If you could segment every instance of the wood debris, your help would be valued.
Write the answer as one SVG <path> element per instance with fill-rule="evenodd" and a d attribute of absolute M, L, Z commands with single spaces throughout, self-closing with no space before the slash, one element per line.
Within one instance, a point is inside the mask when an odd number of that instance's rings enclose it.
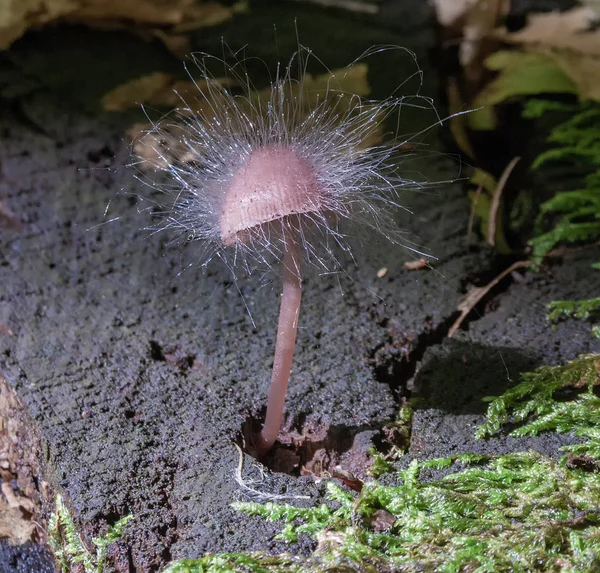
<path fill-rule="evenodd" d="M 526 260 L 516 262 L 506 269 L 490 282 L 486 285 L 482 287 L 472 287 L 459 303 L 457 308 L 461 313 L 454 323 L 450 328 L 448 332 L 448 338 L 452 338 L 453 336 L 469 314 L 485 295 L 504 278 L 517 269 L 534 266 L 536 263 Z"/>
<path fill-rule="evenodd" d="M 411 261 L 406 261 L 403 266 L 408 270 L 419 270 L 427 267 L 428 265 L 428 261 L 426 258 L 422 257 L 418 259 Z"/>

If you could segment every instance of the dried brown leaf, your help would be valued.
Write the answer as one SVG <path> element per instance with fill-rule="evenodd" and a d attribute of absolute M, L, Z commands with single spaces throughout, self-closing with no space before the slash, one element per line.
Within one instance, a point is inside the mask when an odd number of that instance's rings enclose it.
<path fill-rule="evenodd" d="M 2 496 L 0 496 L 0 538 L 7 538 L 11 544 L 20 545 L 33 539 L 36 531 L 35 523 L 32 520 L 32 515 L 34 511 L 34 505 L 32 501 L 22 496 L 16 495 L 8 481 L 4 481 L 1 486 Z"/>
<path fill-rule="evenodd" d="M 454 77 L 449 77 L 447 87 L 447 94 L 450 117 L 450 129 L 455 141 L 461 150 L 471 158 L 475 158 L 475 153 L 469 137 L 467 126 L 466 116 L 463 112 L 468 109 L 466 103 L 463 99 L 460 92 L 457 81 Z"/>
<path fill-rule="evenodd" d="M 555 12 L 531 15 L 528 20 L 528 25 L 517 32 L 510 33 L 505 29 L 495 30 L 496 37 L 504 41 L 524 45 L 530 51 L 540 52 L 552 58 L 576 85 L 580 96 L 586 98 L 600 100 L 600 30 L 595 24 L 598 14 L 590 7 L 582 6 L 563 12 Z"/>
<path fill-rule="evenodd" d="M 178 58 L 183 60 L 188 55 L 192 52 L 191 44 L 191 40 L 188 35 L 180 34 L 168 33 L 161 29 L 156 29 L 152 31 L 152 35 L 161 41 L 170 52 Z"/>
<path fill-rule="evenodd" d="M 379 5 L 368 0 L 295 0 L 299 2 L 309 1 L 313 3 L 328 7 L 332 7 L 359 13 L 376 14 L 378 13 L 380 9 Z"/>
<path fill-rule="evenodd" d="M 118 86 L 103 96 L 101 104 L 108 111 L 121 111 L 144 104 L 148 104 L 160 107 L 174 108 L 181 105 L 185 100 L 185 106 L 188 110 L 187 113 L 201 113 L 207 105 L 206 100 L 196 94 L 209 90 L 209 82 L 203 79 L 193 81 L 176 81 L 172 75 L 161 72 L 155 72 L 135 79 Z M 236 84 L 232 78 L 213 78 L 209 81 L 213 88 L 211 99 L 218 97 L 218 90 L 214 90 L 215 86 L 230 87 Z"/>
<path fill-rule="evenodd" d="M 133 106 L 137 106 L 143 103 L 151 102 L 157 95 L 169 88 L 172 88 L 174 80 L 172 75 L 160 72 L 156 72 L 151 74 L 137 78 L 131 81 L 116 87 L 104 96 L 101 101 L 103 108 L 108 111 L 123 111 Z"/>
<path fill-rule="evenodd" d="M 514 157 L 505 168 L 495 189 L 490 208 L 489 217 L 488 234 L 487 239 L 490 246 L 495 246 L 496 229 L 498 221 L 498 213 L 504 188 L 516 164 L 520 161 L 520 157 Z"/>
<path fill-rule="evenodd" d="M 539 14 L 532 14 L 528 19 L 528 25 L 519 31 L 511 33 L 504 29 L 496 30 L 495 35 L 500 39 L 507 42 L 563 50 L 568 50 L 592 56 L 600 57 L 600 29 L 594 28 L 594 22 L 596 18 L 595 11 L 588 7 L 578 7 L 564 12 L 554 12 Z"/>
<path fill-rule="evenodd" d="M 433 0 L 438 21 L 442 27 L 442 37 L 445 44 L 453 45 L 459 44 L 458 59 L 463 68 L 463 74 L 471 88 L 478 85 L 484 73 L 483 61 L 494 47 L 490 39 L 493 31 L 498 25 L 498 19 L 509 11 L 509 0 Z"/>
<path fill-rule="evenodd" d="M 479 0 L 472 7 L 465 16 L 465 20 L 462 30 L 462 39 L 459 50 L 459 60 L 462 66 L 466 68 L 476 68 L 470 70 L 472 75 L 478 76 L 482 70 L 481 62 L 483 61 L 484 51 L 482 44 L 483 40 L 489 37 L 496 26 L 499 18 L 507 10 L 507 4 L 506 0 Z"/>
<path fill-rule="evenodd" d="M 571 51 L 562 50 L 560 51 L 552 51 L 548 53 L 577 86 L 578 93 L 582 98 L 600 101 L 600 57 L 578 53 Z M 597 39 L 600 44 L 600 34 Z"/>
<path fill-rule="evenodd" d="M 0 49 L 5 49 L 32 27 L 39 27 L 47 23 L 58 20 L 65 20 L 84 23 L 101 28 L 131 26 L 131 23 L 141 24 L 151 30 L 157 26 L 170 26 L 170 32 L 176 34 L 222 23 L 237 13 L 247 9 L 247 3 L 243 1 L 231 6 L 225 6 L 217 2 L 199 2 L 195 0 L 0 0 Z M 183 47 L 182 40 L 178 40 L 178 51 Z"/>
<path fill-rule="evenodd" d="M 102 102 L 105 108 L 115 111 L 143 103 L 166 107 L 176 107 L 185 101 L 185 108 L 180 110 L 181 115 L 197 114 L 199 121 L 217 102 L 219 97 L 223 97 L 217 86 L 232 86 L 236 82 L 230 78 L 199 79 L 192 82 L 173 82 L 170 76 L 158 72 L 132 81 L 116 88 L 103 97 Z M 344 101 L 336 101 L 341 113 L 345 101 L 349 107 L 352 98 L 356 96 L 366 96 L 370 94 L 370 87 L 367 80 L 368 69 L 366 64 L 358 64 L 351 67 L 316 76 L 305 75 L 301 84 L 294 82 L 287 83 L 285 88 L 289 90 L 287 97 L 301 100 L 305 106 L 296 112 L 300 115 L 307 115 L 316 104 L 328 96 L 333 85 L 337 98 L 342 91 L 346 96 Z M 195 159 L 188 147 L 181 144 L 186 127 L 172 123 L 163 126 L 159 134 L 148 125 L 136 124 L 127 133 L 132 140 L 134 154 L 144 160 L 141 165 L 145 169 L 163 169 L 171 165 L 174 160 L 185 163 Z M 248 99 L 240 98 L 236 103 L 241 106 L 252 106 L 257 100 L 266 103 L 272 96 L 272 88 L 268 87 L 263 90 L 249 94 Z M 361 150 L 380 143 L 383 136 L 382 129 L 376 129 L 370 137 L 362 142 Z M 210 89 L 210 93 L 206 99 L 196 94 L 206 92 Z M 297 98 L 298 89 L 303 89 L 303 98 Z"/>
<path fill-rule="evenodd" d="M 23 35 L 28 28 L 35 26 L 39 26 L 56 19 L 71 12 L 78 4 L 73 0 L 1 0 L 0 5 L 0 49 L 6 49 L 17 39 Z"/>
<path fill-rule="evenodd" d="M 190 149 L 182 144 L 182 139 L 185 134 L 185 127 L 172 124 L 168 127 L 163 128 L 160 133 L 155 132 L 146 124 L 136 124 L 126 132 L 133 142 L 133 152 L 141 161 L 141 167 L 148 170 L 167 169 L 174 161 L 185 162 L 192 162 L 195 158 Z"/>
<path fill-rule="evenodd" d="M 0 227 L 4 227 L 16 229 L 20 229 L 23 227 L 23 223 L 19 219 L 1 200 L 0 203 Z"/>
<path fill-rule="evenodd" d="M 10 508 L 21 508 L 30 513 L 33 513 L 34 509 L 34 505 L 32 501 L 25 497 L 16 495 L 9 482 L 3 482 L 1 486 L 1 490 Z"/>
<path fill-rule="evenodd" d="M 76 2 L 77 6 L 70 14 L 70 19 L 78 21 L 111 20 L 125 20 L 149 24 L 164 25 L 176 25 L 181 23 L 194 0 L 97 0 L 85 1 L 81 0 Z"/>
<path fill-rule="evenodd" d="M 473 8 L 479 0 L 433 0 L 434 7 L 438 23 L 444 27 L 450 27 L 464 20 L 466 16 Z"/>
<path fill-rule="evenodd" d="M 193 2 L 185 12 L 183 21 L 171 29 L 173 33 L 178 34 L 189 32 L 204 27 L 214 26 L 222 23 L 230 19 L 234 14 L 246 12 L 248 8 L 247 1 L 243 0 L 230 7 L 215 2 L 201 3 Z"/>
<path fill-rule="evenodd" d="M 8 540 L 11 545 L 21 545 L 35 538 L 36 526 L 31 520 L 25 518 L 19 508 L 11 508 L 0 500 L 0 538 L 4 538 Z"/>

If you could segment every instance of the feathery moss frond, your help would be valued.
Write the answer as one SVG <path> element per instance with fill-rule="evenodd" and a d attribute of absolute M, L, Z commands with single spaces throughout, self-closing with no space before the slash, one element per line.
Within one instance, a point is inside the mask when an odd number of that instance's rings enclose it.
<path fill-rule="evenodd" d="M 48 522 L 48 542 L 54 554 L 61 573 L 68 573 L 74 564 L 81 563 L 85 573 L 102 573 L 105 563 L 107 546 L 122 537 L 125 526 L 133 519 L 132 515 L 125 516 L 112 525 L 102 537 L 93 538 L 92 542 L 96 548 L 95 556 L 84 544 L 67 507 L 64 503 L 61 495 L 57 494 L 55 504 L 55 510 L 51 515 Z"/>

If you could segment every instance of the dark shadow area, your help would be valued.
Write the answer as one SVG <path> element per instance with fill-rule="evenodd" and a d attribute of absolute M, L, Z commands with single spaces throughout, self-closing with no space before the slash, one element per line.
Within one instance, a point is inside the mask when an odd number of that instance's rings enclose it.
<path fill-rule="evenodd" d="M 520 348 L 495 347 L 447 339 L 443 344 L 428 351 L 426 355 L 426 364 L 418 373 L 414 381 L 412 397 L 413 413 L 408 458 L 425 459 L 435 457 L 444 457 L 467 452 L 489 455 L 500 455 L 510 452 L 532 450 L 557 460 L 562 454 L 561 447 L 581 441 L 570 433 L 543 432 L 538 435 L 518 438 L 509 434 L 514 427 L 509 423 L 497 434 L 485 439 L 476 439 L 476 430 L 484 421 L 490 399 L 499 396 L 521 381 L 521 374 L 534 370 L 544 362 L 534 349 Z"/>
<path fill-rule="evenodd" d="M 458 414 L 485 414 L 488 404 L 483 398 L 500 395 L 518 382 L 521 373 L 532 370 L 541 364 L 541 360 L 529 351 L 511 348 L 497 348 L 454 340 L 447 340 L 444 345 L 435 349 L 435 355 L 418 372 L 413 383 L 413 396 L 420 398 L 416 409 L 439 409 L 447 413 Z"/>

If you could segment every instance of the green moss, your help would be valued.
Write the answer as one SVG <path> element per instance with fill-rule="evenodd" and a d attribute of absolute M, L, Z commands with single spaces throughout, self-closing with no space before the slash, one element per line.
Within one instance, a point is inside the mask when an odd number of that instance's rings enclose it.
<path fill-rule="evenodd" d="M 588 319 L 592 314 L 600 309 L 600 297 L 592 299 L 583 301 L 555 301 L 549 304 L 549 308 L 550 312 L 549 317 L 552 320 L 556 320 L 562 317 L 571 317 L 581 319 Z"/>
<path fill-rule="evenodd" d="M 383 449 L 387 452 L 383 456 L 373 447 L 369 454 L 374 458 L 368 473 L 375 478 L 394 469 L 392 462 L 400 459 L 406 452 L 410 444 L 410 437 L 412 428 L 413 408 L 412 401 L 404 404 L 400 409 L 394 421 L 388 424 L 382 428 L 382 434 L 384 437 Z"/>
<path fill-rule="evenodd" d="M 91 539 L 97 551 L 94 556 L 85 546 L 78 532 L 71 516 L 59 493 L 56 497 L 55 510 L 51 515 L 48 522 L 48 542 L 54 553 L 56 561 L 62 573 L 71 571 L 72 566 L 81 563 L 85 573 L 102 573 L 105 563 L 107 547 L 122 536 L 124 528 L 133 517 L 129 515 L 121 519 L 114 525 L 108 529 L 104 536 Z"/>
<path fill-rule="evenodd" d="M 332 483 L 328 484 L 330 504 L 311 508 L 297 508 L 289 505 L 244 503 L 235 504 L 238 510 L 266 518 L 285 522 L 285 536 L 290 539 L 307 531 L 318 540 L 318 549 L 308 558 L 254 554 L 227 554 L 171 564 L 167 572 L 210 573 L 230 571 L 274 572 L 285 571 L 478 571 L 483 572 L 520 571 L 592 571 L 600 566 L 600 515 L 597 508 L 600 495 L 600 475 L 567 469 L 556 462 L 532 451 L 496 457 L 462 456 L 419 463 L 415 460 L 399 474 L 399 485 L 385 486 L 375 482 L 367 483 L 359 495 L 349 495 Z M 447 467 L 458 462 L 466 465 L 464 469 L 433 481 L 423 481 L 420 477 L 421 469 Z"/>
<path fill-rule="evenodd" d="M 600 297 L 591 299 L 578 301 L 553 301 L 548 304 L 549 315 L 548 316 L 549 320 L 556 321 L 566 318 L 571 318 L 587 320 L 598 315 L 600 311 Z M 600 340 L 600 325 L 594 325 L 592 328 L 592 335 Z"/>
<path fill-rule="evenodd" d="M 251 572 L 256 573 L 290 573 L 419 571 L 452 573 L 465 572 L 590 572 L 600 570 L 600 473 L 596 464 L 600 459 L 600 399 L 593 392 L 600 383 L 600 356 L 588 355 L 558 367 L 543 367 L 523 375 L 520 384 L 490 402 L 487 422 L 478 431 L 479 438 L 496 433 L 508 422 L 516 426 L 510 433 L 517 437 L 548 431 L 573 432 L 583 442 L 566 448 L 570 455 L 558 462 L 532 451 L 498 456 L 467 454 L 424 461 L 412 460 L 408 467 L 398 472 L 395 485 L 384 485 L 377 481 L 366 482 L 360 494 L 346 492 L 332 482 L 327 483 L 328 503 L 306 509 L 284 504 L 233 503 L 237 510 L 284 524 L 278 538 L 295 542 L 303 533 L 314 537 L 318 543 L 316 551 L 308 557 L 285 554 L 270 556 L 263 553 L 209 555 L 201 559 L 173 563 L 166 572 L 205 573 Z M 422 478 L 423 470 L 447 470 L 453 467 L 457 470 L 439 479 L 429 480 Z M 573 463 L 575 457 L 593 462 L 584 465 L 588 471 Z M 392 465 L 385 461 L 380 470 L 389 470 Z"/>
<path fill-rule="evenodd" d="M 600 463 L 600 398 L 593 392 L 600 384 L 600 355 L 585 355 L 563 366 L 553 367 L 543 366 L 532 372 L 523 374 L 521 383 L 491 402 L 487 415 L 488 420 L 478 431 L 479 437 L 493 434 L 509 421 L 517 426 L 509 433 L 516 437 L 539 434 L 544 431 L 572 432 L 574 436 L 585 439 L 581 444 L 563 447 L 571 455 L 584 456 Z M 574 398 L 565 401 L 561 396 L 570 391 L 576 394 Z"/>
<path fill-rule="evenodd" d="M 546 140 L 555 145 L 539 155 L 532 164 L 532 168 L 540 170 L 550 163 L 559 164 L 564 170 L 587 174 L 583 179 L 583 185 L 580 189 L 560 191 L 553 197 L 542 204 L 537 223 L 537 236 L 530 240 L 533 260 L 539 262 L 560 243 L 584 243 L 600 238 L 600 103 L 594 102 L 572 105 L 542 100 L 532 100 L 525 103 L 524 116 L 531 119 L 538 118 L 549 112 L 556 112 L 567 115 L 568 119 L 559 123 L 552 130 Z M 567 318 L 588 319 L 600 309 L 600 297 L 577 301 L 552 301 L 549 306 L 549 320 L 555 320 Z M 592 325 L 592 335 L 600 339 L 600 325 Z"/>
<path fill-rule="evenodd" d="M 548 112 L 559 112 L 568 115 L 568 119 L 559 123 L 551 131 L 546 140 L 554 146 L 538 155 L 531 167 L 538 170 L 551 163 L 560 164 L 564 170 L 587 174 L 580 189 L 562 191 L 542 204 L 537 224 L 537 236 L 530 241 L 533 251 L 533 258 L 539 261 L 559 243 L 579 243 L 600 237 L 600 103 L 592 102 L 576 105 L 568 105 L 540 100 L 531 100 L 525 104 L 524 116 L 528 118 L 537 118 Z"/>
<path fill-rule="evenodd" d="M 233 572 L 256 573 L 301 573 L 304 569 L 304 560 L 296 558 L 290 555 L 283 555 L 271 556 L 257 552 L 253 554 L 241 554 L 225 553 L 217 555 L 209 555 L 201 559 L 181 560 L 170 565 L 163 573 L 228 573 Z"/>
<path fill-rule="evenodd" d="M 394 465 L 383 456 L 374 451 L 369 453 L 373 456 L 373 461 L 371 466 L 369 470 L 369 474 L 374 477 L 378 477 L 386 473 L 388 473 L 394 470 Z"/>
<path fill-rule="evenodd" d="M 307 533 L 314 535 L 326 527 L 338 522 L 345 522 L 349 516 L 349 507 L 353 502 L 353 498 L 329 481 L 328 486 L 329 499 L 340 504 L 339 509 L 333 510 L 326 504 L 311 508 L 299 508 L 291 505 L 270 503 L 265 504 L 244 502 L 233 503 L 232 507 L 240 511 L 253 515 L 258 515 L 270 521 L 283 521 L 288 524 L 276 538 L 291 542 L 297 541 L 299 534 Z M 293 526 L 295 522 L 300 523 Z"/>

